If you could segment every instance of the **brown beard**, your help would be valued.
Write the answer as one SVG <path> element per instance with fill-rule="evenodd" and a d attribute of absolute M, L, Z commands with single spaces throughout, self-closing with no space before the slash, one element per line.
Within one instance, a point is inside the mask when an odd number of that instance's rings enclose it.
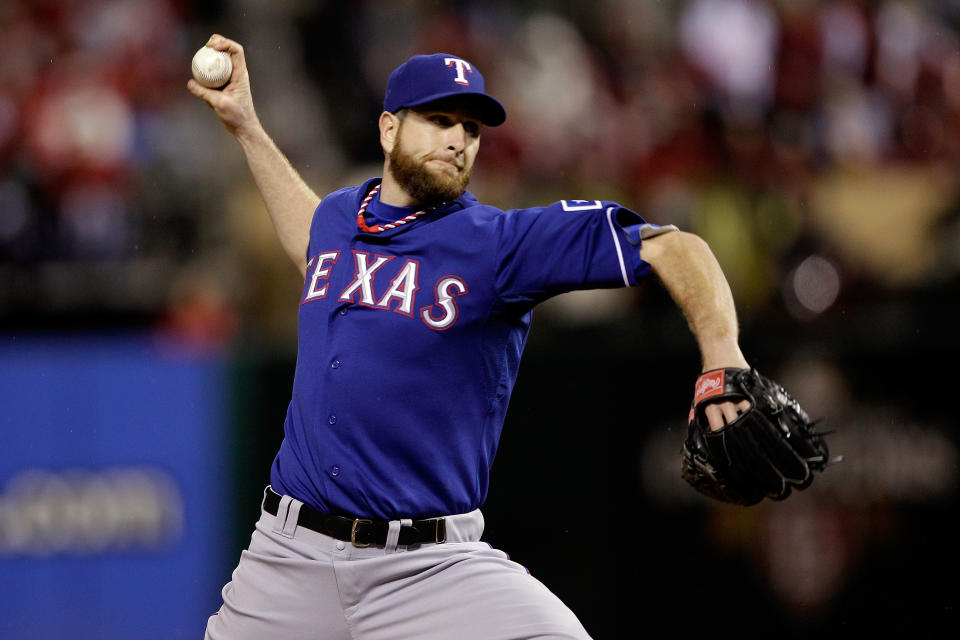
<path fill-rule="evenodd" d="M 454 200 L 464 193 L 471 177 L 472 170 L 461 171 L 453 177 L 448 178 L 431 173 L 424 166 L 408 153 L 402 151 L 401 136 L 399 131 L 389 157 L 389 170 L 399 186 L 422 207 L 436 207 L 443 203 Z"/>

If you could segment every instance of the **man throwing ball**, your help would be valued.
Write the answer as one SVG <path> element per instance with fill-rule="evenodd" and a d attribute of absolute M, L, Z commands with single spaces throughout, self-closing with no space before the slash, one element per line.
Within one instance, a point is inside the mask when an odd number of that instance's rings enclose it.
<path fill-rule="evenodd" d="M 255 111 L 242 46 L 216 34 L 206 44 L 232 56 L 231 81 L 220 91 L 189 81 L 189 90 L 208 104 L 239 142 L 285 251 L 304 277 L 299 316 L 298 359 L 282 444 L 274 460 L 255 532 L 223 594 L 223 608 L 208 621 L 207 638 L 233 640 L 270 638 L 339 640 L 589 638 L 588 633 L 567 606 L 504 553 L 480 541 L 488 479 L 535 305 L 554 295 L 577 289 L 636 286 L 652 274 L 660 279 L 686 317 L 702 354 L 703 371 L 747 369 L 739 346 L 736 315 L 730 290 L 709 247 L 695 235 L 649 223 L 616 202 L 573 199 L 531 209 L 505 211 L 482 204 L 466 190 L 485 128 L 505 122 L 505 108 L 486 92 L 483 75 L 470 61 L 449 53 L 413 56 L 390 74 L 378 126 L 384 157 L 383 175 L 321 198 L 308 187 L 263 129 Z M 700 411 L 717 431 L 751 409 L 749 398 L 724 396 Z"/>

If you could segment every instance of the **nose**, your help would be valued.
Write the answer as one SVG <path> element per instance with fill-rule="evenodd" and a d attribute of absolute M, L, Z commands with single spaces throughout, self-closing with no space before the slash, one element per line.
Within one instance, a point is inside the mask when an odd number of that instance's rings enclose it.
<path fill-rule="evenodd" d="M 466 130 L 462 123 L 458 123 L 453 126 L 447 128 L 446 133 L 446 148 L 457 153 L 462 153 L 466 146 L 467 136 Z"/>

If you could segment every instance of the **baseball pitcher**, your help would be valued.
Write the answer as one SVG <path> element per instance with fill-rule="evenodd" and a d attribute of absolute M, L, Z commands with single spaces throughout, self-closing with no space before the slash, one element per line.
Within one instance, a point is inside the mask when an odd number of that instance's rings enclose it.
<path fill-rule="evenodd" d="M 240 144 L 285 251 L 304 277 L 299 309 L 298 358 L 282 443 L 273 463 L 255 531 L 223 593 L 223 606 L 207 622 L 207 639 L 308 639 L 339 640 L 589 638 L 574 613 L 522 567 L 482 541 L 482 503 L 535 305 L 549 297 L 576 289 L 636 286 L 654 274 L 686 316 L 704 364 L 682 460 L 684 478 L 712 497 L 746 503 L 804 486 L 827 453 L 793 402 L 755 377 L 739 347 L 736 315 L 730 289 L 709 247 L 696 236 L 669 226 L 656 226 L 619 203 L 586 199 L 562 200 L 547 206 L 506 211 L 483 204 L 466 190 L 485 129 L 505 122 L 504 106 L 487 93 L 481 71 L 467 59 L 448 53 L 413 56 L 390 74 L 378 126 L 384 159 L 382 175 L 320 198 L 302 179 L 263 129 L 255 111 L 242 46 L 216 34 L 207 45 L 230 54 L 233 68 L 228 85 L 216 91 L 189 80 L 188 89 L 208 104 Z M 783 436 L 784 407 L 792 420 L 794 439 L 814 442 L 794 454 Z M 750 464 L 724 456 L 724 443 L 736 442 Z M 743 467 L 756 468 L 764 483 L 754 481 Z M 777 465 L 790 458 L 783 474 Z"/>

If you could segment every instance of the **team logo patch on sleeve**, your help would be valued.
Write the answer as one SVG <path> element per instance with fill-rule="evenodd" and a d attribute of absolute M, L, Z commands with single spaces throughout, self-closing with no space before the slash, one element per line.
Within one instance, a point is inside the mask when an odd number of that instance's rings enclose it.
<path fill-rule="evenodd" d="M 603 204 L 601 201 L 593 200 L 561 200 L 561 206 L 566 211 L 575 211 L 598 210 L 603 208 Z"/>

